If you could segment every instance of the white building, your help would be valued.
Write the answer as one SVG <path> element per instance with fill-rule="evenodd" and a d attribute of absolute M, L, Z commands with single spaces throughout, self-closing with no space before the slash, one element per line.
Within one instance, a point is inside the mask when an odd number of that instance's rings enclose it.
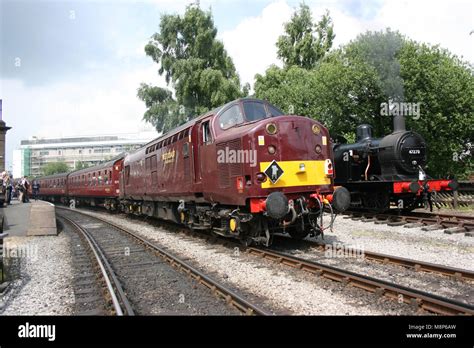
<path fill-rule="evenodd" d="M 24 176 L 38 176 L 42 175 L 42 168 L 47 164 L 53 162 L 66 162 L 69 166 L 71 170 L 75 169 L 79 162 L 89 165 L 93 165 L 112 158 L 122 153 L 136 149 L 159 136 L 157 132 L 152 131 L 134 134 L 105 135 L 65 137 L 59 138 L 40 138 L 34 137 L 28 140 L 22 140 L 19 148 L 14 150 L 13 159 L 13 176 L 16 178 Z"/>

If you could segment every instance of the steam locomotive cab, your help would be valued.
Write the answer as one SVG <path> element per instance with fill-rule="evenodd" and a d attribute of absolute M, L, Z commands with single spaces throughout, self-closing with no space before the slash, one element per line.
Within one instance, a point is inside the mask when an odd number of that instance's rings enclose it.
<path fill-rule="evenodd" d="M 403 116 L 394 116 L 394 132 L 382 138 L 373 138 L 371 126 L 366 124 L 358 125 L 356 143 L 350 144 L 334 144 L 334 153 L 336 173 L 335 184 L 345 186 L 351 193 L 351 207 L 356 208 L 362 208 L 379 212 L 389 209 L 391 203 L 404 210 L 408 211 L 428 204 L 432 209 L 431 194 L 436 191 L 457 189 L 457 182 L 448 180 L 431 180 L 424 171 L 427 161 L 427 152 L 425 140 L 417 133 L 406 130 Z"/>

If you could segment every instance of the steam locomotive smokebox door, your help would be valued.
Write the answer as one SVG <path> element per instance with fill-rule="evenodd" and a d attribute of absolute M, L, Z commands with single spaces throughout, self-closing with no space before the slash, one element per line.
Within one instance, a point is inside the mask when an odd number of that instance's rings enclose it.
<path fill-rule="evenodd" d="M 419 166 L 423 167 L 426 163 L 426 145 L 422 137 L 416 133 L 409 131 L 403 132 L 393 133 L 383 138 L 380 143 L 380 148 L 379 157 L 382 171 L 382 175 L 413 174 L 418 173 Z"/>

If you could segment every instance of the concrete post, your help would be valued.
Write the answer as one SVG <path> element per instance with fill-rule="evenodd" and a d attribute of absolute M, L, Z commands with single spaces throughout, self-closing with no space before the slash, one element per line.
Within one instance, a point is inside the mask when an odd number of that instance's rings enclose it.
<path fill-rule="evenodd" d="M 5 162 L 6 136 L 6 132 L 12 127 L 7 127 L 5 122 L 3 121 L 2 117 L 2 101 L 0 98 L 0 173 L 4 171 L 5 169 Z"/>

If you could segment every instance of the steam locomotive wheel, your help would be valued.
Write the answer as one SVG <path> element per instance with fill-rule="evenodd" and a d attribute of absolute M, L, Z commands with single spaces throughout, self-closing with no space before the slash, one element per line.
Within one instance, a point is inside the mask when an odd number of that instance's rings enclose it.
<path fill-rule="evenodd" d="M 380 213 L 385 211 L 389 209 L 390 207 L 390 201 L 389 194 L 384 192 L 374 192 L 376 193 L 365 194 L 362 199 L 363 201 L 364 208 L 365 208 L 372 212 L 376 213 Z"/>

